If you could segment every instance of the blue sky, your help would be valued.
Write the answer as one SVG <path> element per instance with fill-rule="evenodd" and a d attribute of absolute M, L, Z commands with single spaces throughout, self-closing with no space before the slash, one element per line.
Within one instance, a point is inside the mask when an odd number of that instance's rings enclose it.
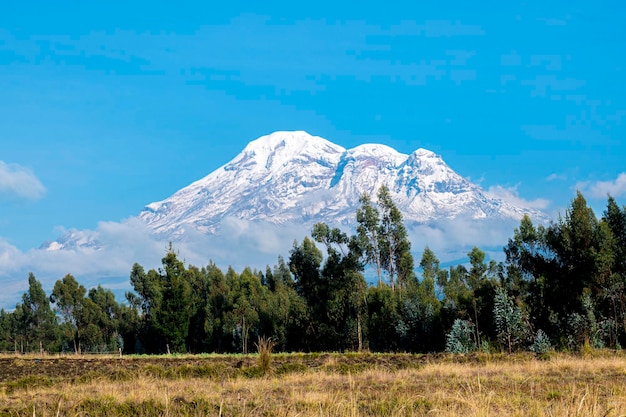
<path fill-rule="evenodd" d="M 305 130 L 348 148 L 367 142 L 384 143 L 408 154 L 421 146 L 436 151 L 460 174 L 509 199 L 520 199 L 555 216 L 568 205 L 578 187 L 601 214 L 609 191 L 622 205 L 626 199 L 626 58 L 623 43 L 626 38 L 626 7 L 619 1 L 558 1 L 490 2 L 487 8 L 468 2 L 268 2 L 238 2 L 231 6 L 210 2 L 112 1 L 106 2 L 57 1 L 7 2 L 0 14 L 0 266 L 6 267 L 15 256 L 26 257 L 30 250 L 67 229 L 97 229 L 102 222 L 118 222 L 138 213 L 145 204 L 164 198 L 229 161 L 252 139 L 277 130 Z"/>

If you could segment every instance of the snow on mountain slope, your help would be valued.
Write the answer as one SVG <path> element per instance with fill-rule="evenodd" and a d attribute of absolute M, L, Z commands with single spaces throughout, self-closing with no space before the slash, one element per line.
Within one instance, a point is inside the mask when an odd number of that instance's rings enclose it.
<path fill-rule="evenodd" d="M 253 141 L 232 161 L 202 179 L 179 191 L 166 200 L 150 204 L 138 215 L 158 234 L 179 237 L 186 226 L 191 226 L 203 233 L 215 233 L 221 219 L 228 216 L 250 220 L 267 220 L 276 223 L 305 218 L 319 209 L 313 200 L 302 206 L 302 197 L 327 188 L 339 160 L 345 149 L 322 138 L 311 136 L 303 132 L 277 132 Z"/>
<path fill-rule="evenodd" d="M 533 209 L 515 206 L 489 195 L 481 188 L 457 174 L 436 153 L 420 148 L 408 156 L 384 145 L 366 144 L 347 150 L 326 140 L 301 131 L 293 132 L 276 132 L 253 141 L 233 160 L 207 176 L 182 189 L 163 201 L 150 204 L 138 215 L 158 236 L 174 239 L 182 238 L 190 228 L 205 234 L 219 233 L 221 223 L 226 217 L 250 221 L 265 221 L 277 224 L 289 223 L 310 224 L 320 221 L 336 224 L 353 224 L 360 195 L 365 191 L 374 197 L 381 185 L 387 185 L 395 202 L 402 212 L 406 221 L 422 223 L 459 217 L 478 219 L 499 218 L 519 220 L 526 213 L 536 218 L 546 218 L 543 214 Z"/>

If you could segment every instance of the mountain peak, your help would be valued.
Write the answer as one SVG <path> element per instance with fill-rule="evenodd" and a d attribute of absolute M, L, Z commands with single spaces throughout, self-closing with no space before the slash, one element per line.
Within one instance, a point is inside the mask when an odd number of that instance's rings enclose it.
<path fill-rule="evenodd" d="M 284 146 L 289 142 L 290 144 L 294 142 L 304 143 L 312 141 L 325 140 L 319 137 L 314 136 L 305 131 L 276 131 L 260 137 L 250 142 L 244 149 L 244 151 L 248 150 L 251 151 L 257 149 L 267 149 L 265 148 L 273 149 L 277 147 Z"/>
<path fill-rule="evenodd" d="M 526 212 L 538 218 L 544 216 L 536 210 L 515 206 L 488 195 L 481 188 L 454 172 L 439 155 L 425 149 L 418 149 L 409 155 L 403 154 L 388 146 L 379 144 L 364 144 L 348 150 L 325 139 L 302 131 L 278 131 L 252 141 L 233 160 L 204 178 L 182 189 L 166 200 L 148 205 L 139 217 L 159 235 L 181 237 L 186 229 L 192 228 L 204 233 L 219 233 L 223 221 L 230 218 L 248 221 L 264 221 L 277 224 L 292 223 L 308 226 L 320 221 L 334 224 L 354 222 L 354 214 L 359 205 L 359 198 L 365 192 L 374 196 L 382 185 L 387 185 L 406 221 L 422 223 L 461 216 L 475 219 L 493 217 L 519 220 Z"/>
<path fill-rule="evenodd" d="M 183 188 L 165 200 L 148 204 L 138 217 L 156 236 L 170 240 L 184 239 L 187 233 L 218 234 L 232 229 L 234 224 L 250 224 L 261 222 L 309 227 L 320 221 L 330 224 L 354 226 L 355 216 L 362 194 L 376 195 L 382 185 L 387 186 L 394 201 L 402 213 L 407 224 L 432 224 L 440 220 L 458 218 L 520 220 L 525 214 L 542 221 L 548 219 L 544 214 L 531 208 L 516 206 L 490 194 L 453 171 L 438 154 L 425 149 L 418 149 L 409 155 L 403 154 L 386 145 L 366 144 L 348 150 L 325 139 L 302 131 L 278 131 L 252 141 L 234 159 L 206 176 Z M 77 246 L 98 246 L 96 241 L 70 234 L 44 246 L 51 249 L 62 249 Z"/>
<path fill-rule="evenodd" d="M 441 159 L 441 156 L 432 151 L 422 148 L 420 148 L 416 150 L 411 154 L 417 157 L 424 158 L 436 158 Z"/>
<path fill-rule="evenodd" d="M 386 145 L 380 144 L 365 144 L 359 145 L 349 150 L 347 153 L 354 157 L 362 156 L 371 157 L 390 157 L 406 159 L 406 155 L 400 153 L 394 149 Z"/>
<path fill-rule="evenodd" d="M 324 149 L 329 147 L 334 149 L 339 148 L 343 153 L 344 149 L 321 137 L 312 135 L 305 131 L 277 131 L 270 134 L 262 136 L 250 142 L 241 153 L 262 153 L 276 151 L 280 149 L 285 149 L 294 152 L 298 152 L 309 151 L 315 149 Z"/>
<path fill-rule="evenodd" d="M 259 138 L 249 143 L 235 159 L 225 166 L 225 170 L 233 170 L 242 168 L 253 169 L 269 169 L 283 166 L 292 160 L 315 161 L 327 166 L 332 160 L 337 159 L 333 155 L 339 155 L 346 150 L 321 137 L 311 135 L 304 131 L 277 131 Z"/>

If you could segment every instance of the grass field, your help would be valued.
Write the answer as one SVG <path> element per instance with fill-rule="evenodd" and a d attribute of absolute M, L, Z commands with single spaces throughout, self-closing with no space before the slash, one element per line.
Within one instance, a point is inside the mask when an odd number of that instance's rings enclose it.
<path fill-rule="evenodd" d="M 500 355 L 477 354 L 468 356 L 388 354 L 274 354 L 268 367 L 263 367 L 258 355 L 217 355 L 158 357 L 70 356 L 0 356 L 0 416 L 423 416 L 626 416 L 626 354 L 598 350 L 589 355 L 553 354 L 548 360 L 540 360 L 528 354 Z"/>

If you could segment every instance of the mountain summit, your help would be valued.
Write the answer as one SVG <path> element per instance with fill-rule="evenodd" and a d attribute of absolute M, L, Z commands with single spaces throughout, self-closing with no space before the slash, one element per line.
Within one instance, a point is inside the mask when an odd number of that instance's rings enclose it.
<path fill-rule="evenodd" d="M 332 224 L 353 224 L 360 197 L 364 192 L 374 196 L 382 185 L 387 185 L 396 204 L 403 214 L 405 221 L 422 223 L 459 217 L 478 219 L 497 218 L 519 220 L 526 213 L 536 218 L 546 218 L 541 212 L 530 208 L 516 206 L 495 197 L 456 173 L 437 154 L 421 148 L 407 156 L 385 145 L 365 144 L 348 150 L 325 139 L 300 131 L 290 132 L 276 132 L 259 138 L 249 143 L 239 155 L 216 171 L 180 190 L 167 199 L 147 205 L 138 217 L 161 238 L 178 239 L 191 229 L 207 234 L 219 233 L 221 222 L 227 218 L 283 224 L 292 222 L 307 224 L 323 221 Z"/>

